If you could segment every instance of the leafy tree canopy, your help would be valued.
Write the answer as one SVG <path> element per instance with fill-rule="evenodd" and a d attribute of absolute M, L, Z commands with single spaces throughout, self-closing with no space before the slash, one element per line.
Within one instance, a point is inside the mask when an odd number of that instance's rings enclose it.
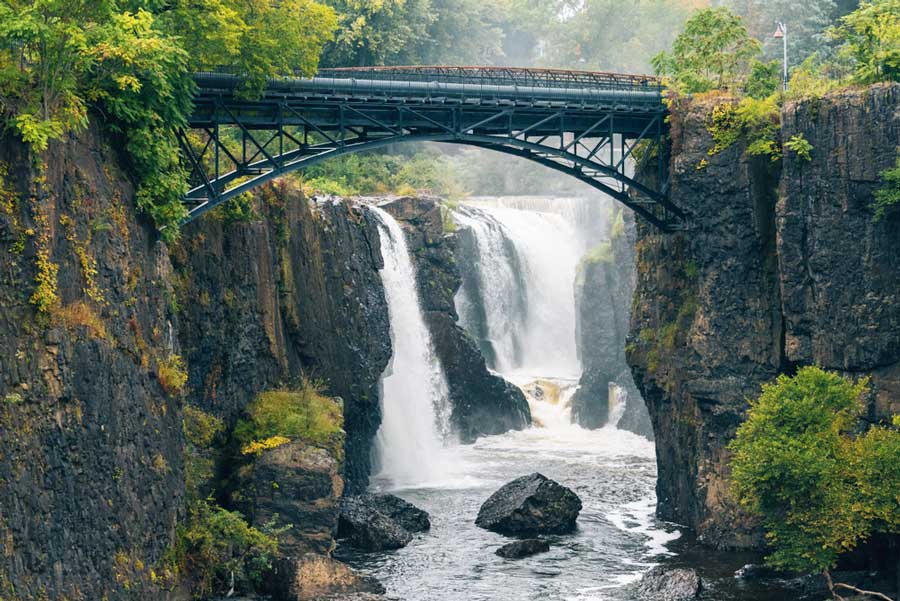
<path fill-rule="evenodd" d="M 337 21 L 332 10 L 311 0 L 148 0 L 0 0 L 0 119 L 40 153 L 50 141 L 87 124 L 89 108 L 101 110 L 111 128 L 122 134 L 139 179 L 138 204 L 161 226 L 176 224 L 185 214 L 180 200 L 187 186 L 172 129 L 184 122 L 190 109 L 193 89 L 191 71 L 212 65 L 232 65 L 248 76 L 245 94 L 258 90 L 268 76 L 298 72 L 308 75 L 315 71 L 321 48 L 331 36 Z M 163 233 L 174 237 L 178 229 L 170 226 Z"/>
<path fill-rule="evenodd" d="M 869 2 L 863 2 L 857 10 L 842 18 L 840 25 L 832 30 L 832 37 L 842 44 L 840 55 L 851 59 L 855 65 L 854 78 L 859 83 L 866 84 L 882 81 L 900 81 L 900 0 L 874 0 Z"/>
<path fill-rule="evenodd" d="M 752 60 L 761 53 L 760 41 L 750 37 L 742 20 L 726 8 L 700 9 L 688 20 L 683 31 L 675 40 L 672 53 L 661 52 L 652 59 L 653 65 L 658 74 L 672 76 L 677 85 L 687 93 L 698 93 L 718 89 L 733 89 L 740 85 L 748 72 Z"/>

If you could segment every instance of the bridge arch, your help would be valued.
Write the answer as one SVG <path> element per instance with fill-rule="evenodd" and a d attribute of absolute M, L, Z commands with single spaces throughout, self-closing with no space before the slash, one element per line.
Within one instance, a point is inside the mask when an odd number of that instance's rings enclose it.
<path fill-rule="evenodd" d="M 239 94 L 240 77 L 220 73 L 196 75 L 199 92 L 188 130 L 178 131 L 182 152 L 192 171 L 192 187 L 186 198 L 189 221 L 271 179 L 337 156 L 404 142 L 442 142 L 474 146 L 530 160 L 573 177 L 615 198 L 664 231 L 683 229 L 686 215 L 667 199 L 661 161 L 657 190 L 632 179 L 628 163 L 640 146 L 644 159 L 663 144 L 665 109 L 658 86 L 646 78 L 567 71 L 496 68 L 416 67 L 398 68 L 341 69 L 320 72 L 315 78 L 272 80 L 259 100 L 245 101 Z M 200 132 L 200 147 L 187 135 L 190 129 Z"/>

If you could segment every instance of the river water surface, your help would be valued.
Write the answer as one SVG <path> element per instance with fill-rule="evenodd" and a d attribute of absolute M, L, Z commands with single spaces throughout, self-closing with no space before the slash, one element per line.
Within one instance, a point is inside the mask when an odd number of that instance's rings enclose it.
<path fill-rule="evenodd" d="M 590 432 L 568 423 L 566 408 L 532 400 L 533 413 L 545 426 L 479 440 L 475 445 L 445 449 L 455 470 L 449 479 L 412 488 L 395 489 L 387 480 L 375 481 L 373 488 L 395 493 L 431 513 L 432 529 L 401 550 L 371 554 L 356 553 L 342 546 L 339 555 L 353 566 L 382 580 L 390 596 L 407 601 L 546 600 L 589 600 L 622 599 L 622 586 L 637 579 L 667 552 L 664 543 L 678 537 L 678 531 L 654 519 L 656 471 L 653 444 L 642 437 L 610 427 Z M 512 562 L 496 556 L 493 552 L 511 539 L 476 527 L 474 521 L 481 504 L 498 488 L 513 478 L 537 471 L 577 492 L 584 505 L 575 534 L 550 537 L 551 552 Z"/>

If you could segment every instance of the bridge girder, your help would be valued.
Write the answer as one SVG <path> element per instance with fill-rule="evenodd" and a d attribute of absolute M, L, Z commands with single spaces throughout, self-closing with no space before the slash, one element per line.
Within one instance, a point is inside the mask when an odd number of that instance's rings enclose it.
<path fill-rule="evenodd" d="M 245 101 L 220 91 L 199 95 L 188 129 L 177 132 L 183 155 L 191 170 L 192 187 L 186 197 L 189 222 L 220 205 L 274 178 L 340 155 L 374 149 L 402 142 L 442 142 L 475 146 L 527 159 L 567 174 L 615 198 L 664 231 L 683 229 L 687 216 L 667 199 L 663 161 L 658 161 L 660 189 L 654 189 L 632 178 L 636 164 L 661 150 L 666 129 L 664 108 L 659 104 L 604 99 L 593 102 L 549 99 L 453 98 L 378 95 L 363 98 L 352 94 L 314 94 L 300 98 L 294 94 L 267 94 L 257 101 Z"/>

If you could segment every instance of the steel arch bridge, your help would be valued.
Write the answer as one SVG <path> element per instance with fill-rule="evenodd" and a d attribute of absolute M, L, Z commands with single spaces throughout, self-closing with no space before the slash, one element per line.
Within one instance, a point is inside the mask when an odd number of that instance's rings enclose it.
<path fill-rule="evenodd" d="M 662 149 L 666 110 L 658 81 L 649 77 L 559 70 L 471 67 L 379 67 L 320 70 L 313 79 L 285 78 L 270 80 L 260 98 L 242 100 L 240 76 L 215 71 L 195 74 L 198 92 L 187 129 L 177 131 L 182 153 L 191 170 L 191 188 L 186 197 L 188 223 L 221 204 L 273 178 L 342 154 L 374 149 L 401 142 L 442 142 L 474 146 L 525 158 L 574 177 L 615 198 L 665 232 L 684 229 L 687 215 L 667 199 L 664 161 L 658 161 L 657 188 L 640 183 L 631 176 L 637 163 Z"/>

